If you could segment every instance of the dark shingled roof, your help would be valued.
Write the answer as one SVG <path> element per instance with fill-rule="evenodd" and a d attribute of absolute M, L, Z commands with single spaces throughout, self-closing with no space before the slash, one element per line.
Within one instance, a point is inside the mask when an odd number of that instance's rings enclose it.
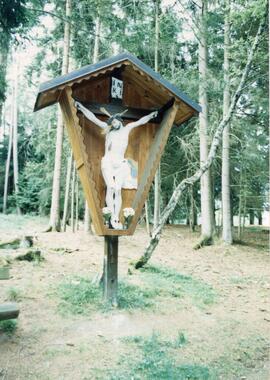
<path fill-rule="evenodd" d="M 175 86 L 165 79 L 160 75 L 133 55 L 126 52 L 100 61 L 98 63 L 85 66 L 77 70 L 75 70 L 65 75 L 60 76 L 52 80 L 45 82 L 40 85 L 34 109 L 36 111 L 44 107 L 39 105 L 42 95 L 48 91 L 56 89 L 60 86 L 67 84 L 88 75 L 93 73 L 99 70 L 127 60 L 129 61 L 150 76 L 151 78 L 159 83 L 172 93 L 174 95 L 181 100 L 198 112 L 201 112 L 201 107 L 197 103 L 192 100 Z M 51 105 L 57 102 L 57 96 L 55 100 L 49 104 Z"/>

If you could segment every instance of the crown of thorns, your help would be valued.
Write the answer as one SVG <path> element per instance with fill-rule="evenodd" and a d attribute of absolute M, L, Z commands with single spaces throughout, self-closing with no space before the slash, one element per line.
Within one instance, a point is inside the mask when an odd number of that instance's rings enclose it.
<path fill-rule="evenodd" d="M 123 111 L 124 112 L 113 114 L 115 115 L 110 114 L 108 110 L 107 110 L 103 107 L 101 107 L 100 110 L 102 112 L 110 118 L 107 120 L 107 124 L 110 125 L 113 120 L 116 119 L 122 122 L 123 121 L 122 116 L 123 115 L 129 110 L 127 109 Z"/>

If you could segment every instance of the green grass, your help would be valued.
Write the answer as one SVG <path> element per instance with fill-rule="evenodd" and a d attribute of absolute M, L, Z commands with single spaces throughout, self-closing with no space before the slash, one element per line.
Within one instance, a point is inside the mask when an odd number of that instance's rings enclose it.
<path fill-rule="evenodd" d="M 57 291 L 58 295 L 61 299 L 60 308 L 62 312 L 68 312 L 74 314 L 87 314 L 91 312 L 99 310 L 105 312 L 111 310 L 109 306 L 105 304 L 102 298 L 102 289 L 92 284 L 91 280 L 79 276 L 59 285 Z M 153 290 L 147 290 L 135 285 L 129 284 L 125 281 L 120 281 L 118 288 L 118 307 L 121 309 L 129 309 L 127 310 L 149 308 L 154 306 L 153 298 L 158 294 Z"/>
<path fill-rule="evenodd" d="M 149 338 L 141 337 L 126 338 L 125 341 L 131 344 L 135 344 L 137 349 L 140 351 L 139 355 L 134 357 L 134 353 L 132 356 L 123 358 L 120 362 L 120 368 L 112 371 L 108 376 L 103 378 L 114 380 L 134 379 L 141 380 L 141 379 L 148 380 L 207 380 L 211 378 L 207 367 L 196 364 L 177 364 L 174 358 L 176 351 L 188 342 L 182 333 L 179 333 L 175 340 L 168 340 L 162 339 L 160 335 L 153 333 Z M 123 368 L 124 364 L 126 368 Z"/>
<path fill-rule="evenodd" d="M 154 306 L 154 299 L 159 293 L 157 289 L 144 288 L 136 285 L 130 284 L 124 281 L 119 282 L 118 296 L 119 308 L 124 309 L 140 309 L 149 308 Z"/>
<path fill-rule="evenodd" d="M 5 321 L 0 321 L 0 333 L 1 331 L 11 336 L 15 331 L 17 327 L 17 321 L 15 320 L 3 320 Z"/>
<path fill-rule="evenodd" d="M 194 304 L 199 307 L 204 307 L 215 302 L 216 298 L 216 294 L 212 287 L 206 283 L 193 277 L 181 274 L 171 269 L 165 267 L 147 266 L 139 271 L 136 275 L 142 280 L 142 285 L 131 284 L 130 282 L 137 277 L 128 277 L 128 280 L 123 280 L 119 282 L 118 291 L 118 305 L 119 309 L 133 310 L 138 309 L 154 308 L 161 303 L 164 298 L 180 298 L 187 297 Z M 62 312 L 66 312 L 74 314 L 88 314 L 92 311 L 107 311 L 112 308 L 105 304 L 102 298 L 102 289 L 93 284 L 90 278 L 74 277 L 58 286 L 57 292 L 60 299 L 61 299 L 60 308 Z"/>
<path fill-rule="evenodd" d="M 89 279 L 78 277 L 76 277 L 66 282 L 62 283 L 58 286 L 57 293 L 61 300 L 60 307 L 61 312 L 68 312 L 72 314 L 85 314 L 91 311 L 94 311 L 102 308 L 102 304 L 101 291 L 98 287 L 94 286 Z"/>
<path fill-rule="evenodd" d="M 158 333 L 154 332 L 153 333 L 150 340 L 158 343 L 160 347 L 167 348 L 172 348 L 174 349 L 183 347 L 184 345 L 188 343 L 188 342 L 183 332 L 179 331 L 177 336 L 174 340 L 163 339 Z M 149 338 L 146 338 L 142 336 L 130 336 L 122 339 L 123 342 L 136 344 L 137 346 L 141 348 L 145 346 L 149 341 Z"/>
<path fill-rule="evenodd" d="M 22 295 L 20 290 L 14 287 L 10 287 L 7 291 L 7 297 L 9 301 L 13 301 L 17 302 L 21 300 L 22 299 Z"/>
<path fill-rule="evenodd" d="M 181 274 L 174 270 L 166 267 L 161 267 L 149 265 L 140 270 L 144 275 L 144 280 L 147 285 L 152 284 L 160 289 L 160 294 L 166 296 L 177 297 L 187 297 L 191 299 L 193 304 L 199 307 L 204 307 L 212 304 L 216 301 L 217 295 L 213 288 L 208 284 L 201 280 L 191 277 L 193 276 L 185 275 Z"/>

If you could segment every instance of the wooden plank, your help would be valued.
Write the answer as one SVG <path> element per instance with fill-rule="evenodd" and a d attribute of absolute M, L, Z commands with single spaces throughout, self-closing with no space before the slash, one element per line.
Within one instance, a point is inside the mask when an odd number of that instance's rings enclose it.
<path fill-rule="evenodd" d="M 80 113 L 78 113 L 79 118 L 81 127 L 82 138 L 86 149 L 87 158 L 90 166 L 91 172 L 91 178 L 95 185 L 97 202 L 99 209 L 103 208 L 105 204 L 105 184 L 101 170 L 101 160 L 104 155 L 105 147 L 105 135 L 102 134 L 102 130 L 97 126 L 91 122 L 85 117 Z M 102 116 L 98 118 L 103 119 Z"/>
<path fill-rule="evenodd" d="M 103 292 L 104 300 L 113 306 L 117 306 L 117 300 L 118 278 L 118 236 L 105 236 L 104 241 L 104 262 L 103 285 Z"/>
<path fill-rule="evenodd" d="M 147 99 L 152 101 L 152 106 L 157 108 L 161 106 L 174 96 L 174 95 L 168 92 L 164 93 L 164 92 L 160 90 L 159 86 L 157 86 L 156 82 L 150 79 L 150 82 L 145 80 L 145 77 L 138 72 L 134 71 L 131 67 L 126 67 L 124 74 L 125 80 L 129 81 L 135 88 L 140 88 L 139 93 L 141 93 L 142 98 L 147 94 L 150 96 Z M 179 106 L 177 114 L 175 119 L 178 125 L 180 124 L 179 120 L 186 114 L 190 112 L 194 113 L 195 111 L 189 106 L 184 102 L 177 99 L 177 102 Z"/>
<path fill-rule="evenodd" d="M 0 304 L 0 321 L 11 319 L 14 319 L 18 317 L 20 311 L 18 305 L 15 303 L 3 303 L 5 304 Z"/>
<path fill-rule="evenodd" d="M 102 216 L 95 183 L 92 178 L 92 173 L 88 159 L 86 148 L 83 141 L 81 128 L 72 96 L 72 91 L 70 87 L 67 87 L 62 93 L 60 100 L 60 104 L 63 114 L 75 160 L 77 164 L 80 168 L 78 172 L 81 180 L 82 185 L 88 204 L 95 229 L 97 234 L 102 235 L 104 231 L 103 218 Z M 83 165 L 79 164 L 83 161 Z"/>
<path fill-rule="evenodd" d="M 136 227 L 137 222 L 141 213 L 145 200 L 148 193 L 163 152 L 171 129 L 177 112 L 178 108 L 177 104 L 174 104 L 170 109 L 165 112 L 164 117 L 157 132 L 156 133 L 155 138 L 150 150 L 148 160 L 145 167 L 143 174 L 136 193 L 132 206 L 136 212 L 131 223 L 130 232 L 133 233 Z"/>
<path fill-rule="evenodd" d="M 169 98 L 163 95 L 165 94 L 160 94 L 153 90 L 149 85 L 142 80 L 144 79 L 137 76 L 140 74 L 130 73 L 125 71 L 123 75 L 125 80 L 129 81 L 131 85 L 138 89 L 138 86 L 141 90 L 140 91 L 142 99 L 145 95 L 149 95 L 147 97 L 148 101 L 152 103 L 153 105 L 162 106 L 168 99 Z M 130 102 L 133 99 L 129 99 Z"/>
<path fill-rule="evenodd" d="M 197 112 L 191 111 L 192 112 L 188 112 L 184 114 L 179 118 L 179 117 L 178 115 L 178 119 L 175 120 L 175 124 L 176 122 L 177 126 L 179 126 L 188 120 L 192 117 L 198 114 L 195 113 Z"/>
<path fill-rule="evenodd" d="M 81 158 L 79 159 L 78 160 L 76 164 L 76 169 L 79 170 L 84 164 L 83 160 Z"/>

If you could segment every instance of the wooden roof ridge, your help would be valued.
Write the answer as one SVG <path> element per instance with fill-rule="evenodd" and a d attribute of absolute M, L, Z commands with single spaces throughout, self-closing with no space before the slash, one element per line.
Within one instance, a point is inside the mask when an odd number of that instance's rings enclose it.
<path fill-rule="evenodd" d="M 59 88 L 77 81 L 81 81 L 83 78 L 103 69 L 109 68 L 114 65 L 127 61 L 131 62 L 134 66 L 138 66 L 137 67 L 148 75 L 155 81 L 169 91 L 178 98 L 184 102 L 198 112 L 201 112 L 201 106 L 191 99 L 174 85 L 164 78 L 162 76 L 129 52 L 125 52 L 109 58 L 107 58 L 102 60 L 97 63 L 88 65 L 64 75 L 55 78 L 49 81 L 45 82 L 40 85 L 34 109 L 36 111 L 44 107 L 39 104 L 40 97 L 47 92 L 51 91 L 55 91 Z M 56 96 L 56 100 L 44 106 L 55 104 L 58 100 Z"/>

